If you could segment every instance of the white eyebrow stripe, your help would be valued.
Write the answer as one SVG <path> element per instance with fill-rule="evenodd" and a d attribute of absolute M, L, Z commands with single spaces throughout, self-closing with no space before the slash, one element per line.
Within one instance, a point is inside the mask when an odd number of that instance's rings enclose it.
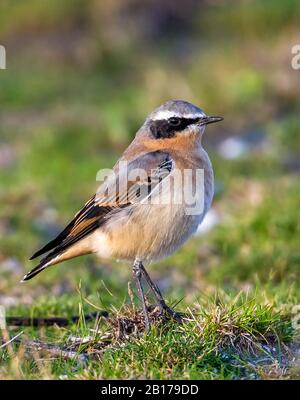
<path fill-rule="evenodd" d="M 152 117 L 152 120 L 163 120 L 168 119 L 172 117 L 176 117 L 189 119 L 200 118 L 204 117 L 205 115 L 204 113 L 194 114 L 180 114 L 167 110 L 162 110 L 164 111 L 159 111 L 157 114 Z"/>

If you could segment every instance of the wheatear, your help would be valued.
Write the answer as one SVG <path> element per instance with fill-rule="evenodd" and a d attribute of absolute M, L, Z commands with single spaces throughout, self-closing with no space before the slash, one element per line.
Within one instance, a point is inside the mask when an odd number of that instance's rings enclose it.
<path fill-rule="evenodd" d="M 176 251 L 197 230 L 212 202 L 214 187 L 213 171 L 210 160 L 201 143 L 202 135 L 207 124 L 221 121 L 222 117 L 208 116 L 199 108 L 185 101 L 176 100 L 167 102 L 152 112 L 137 133 L 134 140 L 126 150 L 97 192 L 76 215 L 63 231 L 53 240 L 35 253 L 31 259 L 47 253 L 33 270 L 24 276 L 23 281 L 29 280 L 47 267 L 71 258 L 90 253 L 96 253 L 101 257 L 127 260 L 133 262 L 133 273 L 142 303 L 146 327 L 149 328 L 149 318 L 141 278 L 144 277 L 155 296 L 161 311 L 178 320 L 181 317 L 167 306 L 158 287 L 150 278 L 143 264 L 166 257 Z"/>

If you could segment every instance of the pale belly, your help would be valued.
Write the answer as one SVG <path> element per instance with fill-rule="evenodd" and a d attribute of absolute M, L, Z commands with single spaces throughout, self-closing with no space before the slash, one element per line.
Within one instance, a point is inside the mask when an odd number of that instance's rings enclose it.
<path fill-rule="evenodd" d="M 130 210 L 124 210 L 113 216 L 104 228 L 95 232 L 92 237 L 93 243 L 93 247 L 100 257 L 107 257 L 126 260 L 132 260 L 138 258 L 144 261 L 154 261 L 165 257 L 173 253 L 179 248 L 194 234 L 204 217 L 206 212 L 210 205 L 211 199 L 208 198 L 200 212 L 192 212 L 182 205 L 175 204 L 161 205 L 139 205 L 134 207 Z"/>
<path fill-rule="evenodd" d="M 146 261 L 153 261 L 168 256 L 177 250 L 196 230 L 203 217 L 202 215 L 186 215 L 182 207 L 176 206 L 141 206 L 129 216 L 124 213 L 120 215 L 104 230 L 98 231 L 93 234 L 93 242 L 95 250 L 100 257 L 112 257 L 118 259 L 133 260 L 136 258 Z"/>

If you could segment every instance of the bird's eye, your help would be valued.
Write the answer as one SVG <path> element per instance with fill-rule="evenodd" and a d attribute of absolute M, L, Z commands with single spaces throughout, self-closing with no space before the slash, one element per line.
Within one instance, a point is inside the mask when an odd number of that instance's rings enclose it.
<path fill-rule="evenodd" d="M 180 118 L 175 117 L 171 117 L 168 121 L 170 125 L 175 126 L 179 126 L 181 122 Z"/>

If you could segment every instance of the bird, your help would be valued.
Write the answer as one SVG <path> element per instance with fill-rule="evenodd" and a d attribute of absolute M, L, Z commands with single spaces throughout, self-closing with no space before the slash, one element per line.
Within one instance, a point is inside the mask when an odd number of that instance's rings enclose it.
<path fill-rule="evenodd" d="M 202 146 L 202 138 L 206 125 L 222 121 L 223 117 L 206 115 L 202 109 L 184 100 L 169 100 L 150 113 L 130 144 L 110 172 L 106 176 L 96 192 L 59 235 L 32 255 L 31 260 L 43 255 L 36 267 L 26 274 L 21 282 L 27 281 L 49 267 L 74 257 L 95 253 L 101 258 L 123 260 L 131 263 L 133 276 L 135 280 L 142 307 L 146 329 L 149 330 L 150 320 L 143 283 L 143 278 L 154 295 L 161 313 L 181 323 L 181 316 L 167 305 L 158 286 L 150 277 L 145 266 L 164 258 L 178 250 L 196 231 L 211 206 L 214 192 L 214 177 L 212 165 L 209 156 Z"/>

